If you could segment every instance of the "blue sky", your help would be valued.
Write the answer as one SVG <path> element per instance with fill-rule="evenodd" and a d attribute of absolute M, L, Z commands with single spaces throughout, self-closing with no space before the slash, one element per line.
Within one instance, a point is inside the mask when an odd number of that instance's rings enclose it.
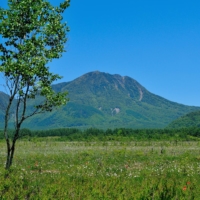
<path fill-rule="evenodd" d="M 175 102 L 182 103 L 188 105 L 196 105 L 200 106 L 200 14 L 199 10 L 200 6 L 200 1 L 195 0 L 191 1 L 187 0 L 127 0 L 123 1 L 115 0 L 103 0 L 99 1 L 91 0 L 71 0 L 71 5 L 66 11 L 64 15 L 64 21 L 67 21 L 71 31 L 68 35 L 68 41 L 66 45 L 67 53 L 63 54 L 62 58 L 58 60 L 54 60 L 50 65 L 52 71 L 63 76 L 62 81 L 70 81 L 88 72 L 97 70 L 110 73 L 130 76 L 136 80 L 151 92 Z M 58 5 L 64 0 L 49 0 L 54 5 Z M 2 0 L 0 5 L 5 6 L 7 0 Z"/>

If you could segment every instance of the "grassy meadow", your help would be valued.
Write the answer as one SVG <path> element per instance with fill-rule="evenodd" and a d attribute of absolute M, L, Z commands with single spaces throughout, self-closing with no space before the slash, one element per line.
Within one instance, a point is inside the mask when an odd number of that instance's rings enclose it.
<path fill-rule="evenodd" d="M 3 140 L 0 141 L 0 159 L 1 163 L 0 172 L 0 199 L 58 199 L 80 200 L 85 199 L 147 199 L 171 199 L 200 199 L 200 142 L 196 141 L 191 142 L 185 141 L 129 141 L 123 142 L 117 141 L 105 142 L 74 142 L 56 141 L 60 138 L 54 137 L 40 139 L 32 137 L 31 141 L 25 140 L 18 141 L 13 166 L 9 172 L 4 169 L 6 146 Z"/>

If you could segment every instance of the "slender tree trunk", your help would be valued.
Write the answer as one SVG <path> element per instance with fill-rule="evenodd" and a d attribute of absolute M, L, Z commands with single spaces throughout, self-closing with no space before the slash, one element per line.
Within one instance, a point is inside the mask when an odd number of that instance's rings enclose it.
<path fill-rule="evenodd" d="M 6 167 L 4 168 L 9 169 L 12 165 L 12 163 L 15 151 L 15 146 L 19 131 L 18 129 L 15 133 L 15 135 L 12 142 L 12 146 L 10 146 L 10 141 L 7 142 L 7 152 Z"/>
<path fill-rule="evenodd" d="M 12 165 L 13 157 L 14 157 L 15 149 L 16 140 L 14 140 L 13 143 L 11 150 L 10 163 L 10 167 Z"/>
<path fill-rule="evenodd" d="M 6 167 L 4 168 L 9 169 L 10 165 L 9 166 L 10 160 L 10 153 L 11 149 L 10 148 L 10 143 L 9 139 L 6 140 L 7 148 L 7 153 L 6 166 Z"/>
<path fill-rule="evenodd" d="M 9 112 L 12 102 L 12 100 L 11 97 L 7 108 L 6 110 L 5 119 L 5 121 L 4 134 L 6 142 L 7 148 L 7 152 L 6 167 L 4 168 L 9 169 L 10 165 L 9 166 L 10 160 L 10 152 L 11 154 L 10 140 L 8 134 L 8 124 Z"/>

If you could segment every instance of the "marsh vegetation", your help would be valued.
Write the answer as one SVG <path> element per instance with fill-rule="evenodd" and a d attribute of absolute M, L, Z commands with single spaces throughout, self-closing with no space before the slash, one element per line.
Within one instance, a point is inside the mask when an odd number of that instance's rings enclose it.
<path fill-rule="evenodd" d="M 8 173 L 2 164 L 0 171 L 0 198 L 5 199 L 103 199 L 200 199 L 200 194 L 199 188 L 200 180 L 200 141 L 153 140 L 105 141 L 61 141 L 60 137 L 36 138 L 21 140 L 17 144 L 17 151 L 15 156 L 13 165 Z M 1 163 L 5 163 L 5 156 L 6 148 L 4 140 L 0 141 L 0 159 Z"/>

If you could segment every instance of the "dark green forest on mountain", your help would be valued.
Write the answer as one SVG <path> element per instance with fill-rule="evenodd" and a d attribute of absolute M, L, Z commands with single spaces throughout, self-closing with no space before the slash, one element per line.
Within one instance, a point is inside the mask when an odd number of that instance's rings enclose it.
<path fill-rule="evenodd" d="M 175 120 L 168 125 L 168 128 L 177 128 L 192 127 L 196 127 L 200 128 L 200 111 L 195 111 L 197 112 L 192 112 L 185 115 Z"/>
<path fill-rule="evenodd" d="M 32 130 L 64 128 L 70 128 L 89 129 L 87 128 L 111 129 L 123 127 L 124 128 L 142 129 L 151 128 L 164 128 L 173 121 L 184 115 L 195 111 L 200 110 L 200 107 L 188 106 L 170 101 L 157 95 L 153 94 L 135 80 L 127 76 L 113 75 L 102 72 L 96 71 L 85 74 L 70 82 L 56 84 L 51 87 L 57 92 L 61 92 L 68 91 L 69 102 L 64 106 L 49 113 L 45 113 L 33 116 L 25 121 L 23 128 L 28 128 Z M 3 127 L 3 110 L 7 97 L 5 93 L 1 92 L 0 95 L 0 127 Z M 43 100 L 38 96 L 35 100 L 28 101 L 28 112 L 30 112 L 34 105 L 38 104 Z M 14 121 L 14 113 L 10 112 L 10 117 L 11 121 L 10 125 L 12 128 L 12 121 Z"/>

